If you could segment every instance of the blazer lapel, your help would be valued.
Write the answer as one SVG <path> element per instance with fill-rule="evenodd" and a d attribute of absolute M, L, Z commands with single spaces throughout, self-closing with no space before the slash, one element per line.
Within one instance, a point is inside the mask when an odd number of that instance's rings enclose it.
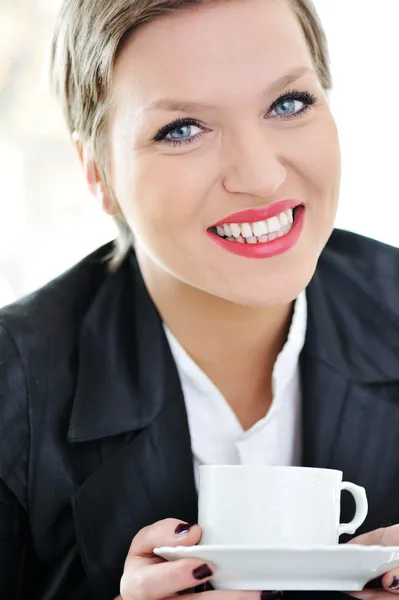
<path fill-rule="evenodd" d="M 68 438 L 85 459 L 85 445 L 97 444 L 101 464 L 76 491 L 72 504 L 79 549 L 87 575 L 97 598 L 107 600 L 118 595 L 123 566 L 133 537 L 143 527 L 165 518 L 172 517 L 194 523 L 197 518 L 197 502 L 187 416 L 178 374 L 158 315 L 134 264 L 130 263 L 122 273 L 112 276 L 99 295 L 85 325 L 81 339 L 80 368 Z"/>
<path fill-rule="evenodd" d="M 301 357 L 301 363 L 303 423 L 303 461 L 306 466 L 328 468 L 334 448 L 337 434 L 342 424 L 342 415 L 346 404 L 349 385 L 349 381 L 345 366 L 345 362 L 341 354 L 339 334 L 333 320 L 321 278 L 317 274 L 307 290 L 308 315 L 306 341 Z"/>
<path fill-rule="evenodd" d="M 307 291 L 309 312 L 306 344 L 301 359 L 303 399 L 303 465 L 342 470 L 345 479 L 366 487 L 369 503 L 369 516 L 357 534 L 399 521 L 399 507 L 396 502 L 387 500 L 399 494 L 399 445 L 398 441 L 399 421 L 399 368 L 395 379 L 394 368 L 389 373 L 384 370 L 384 357 L 376 355 L 373 361 L 364 359 L 365 352 L 370 357 L 373 349 L 369 347 L 365 350 L 360 341 L 355 322 L 351 327 L 350 318 L 345 324 L 333 315 L 344 313 L 348 298 L 344 297 L 342 309 L 339 305 L 339 295 L 332 300 L 326 290 L 321 275 L 317 273 Z M 345 493 L 342 498 L 342 521 L 351 521 L 354 513 L 354 504 L 350 494 Z M 387 363 L 394 365 L 388 345 Z M 333 282 L 329 282 L 328 290 L 334 290 Z M 380 319 L 382 332 L 384 327 L 384 320 Z M 340 541 L 347 541 L 347 536 Z"/>
<path fill-rule="evenodd" d="M 349 389 L 339 428 L 336 433 L 336 438 L 329 465 L 330 467 L 343 470 L 345 479 L 363 486 L 367 492 L 369 507 L 368 517 L 363 526 L 355 535 L 399 522 L 399 506 L 396 499 L 399 495 L 399 384 L 395 383 L 387 384 L 363 385 L 352 383 Z M 342 521 L 350 521 L 354 513 L 354 504 L 349 494 L 345 494 L 342 509 Z"/>

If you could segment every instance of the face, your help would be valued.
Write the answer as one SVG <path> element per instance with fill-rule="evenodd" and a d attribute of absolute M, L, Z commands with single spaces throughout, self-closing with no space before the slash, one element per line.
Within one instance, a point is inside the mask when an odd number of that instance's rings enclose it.
<path fill-rule="evenodd" d="M 196 10 L 183 11 L 146 25 L 127 44 L 116 61 L 113 86 L 113 105 L 110 115 L 111 185 L 120 208 L 134 233 L 138 254 L 153 277 L 167 277 L 172 282 L 183 283 L 223 299 L 247 306 L 273 306 L 290 302 L 305 288 L 313 275 L 319 256 L 332 230 L 337 207 L 340 177 L 340 158 L 336 128 L 296 15 L 284 0 L 235 0 L 202 6 Z"/>

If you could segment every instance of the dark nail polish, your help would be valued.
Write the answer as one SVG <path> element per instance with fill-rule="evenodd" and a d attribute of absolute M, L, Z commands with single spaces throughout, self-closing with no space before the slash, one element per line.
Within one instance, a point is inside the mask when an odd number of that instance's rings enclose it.
<path fill-rule="evenodd" d="M 383 588 L 382 577 L 379 577 L 367 583 L 364 587 L 364 589 L 382 590 Z"/>
<path fill-rule="evenodd" d="M 194 569 L 193 574 L 194 578 L 198 580 L 200 580 L 204 579 L 213 575 L 213 573 L 207 564 L 204 564 Z"/>
<path fill-rule="evenodd" d="M 389 589 L 395 590 L 399 590 L 399 577 L 394 576 L 392 584 L 389 587 Z"/>
<path fill-rule="evenodd" d="M 214 591 L 212 584 L 208 581 L 204 583 L 199 585 L 194 588 L 197 593 L 212 591 Z"/>
<path fill-rule="evenodd" d="M 176 527 L 175 532 L 176 535 L 182 535 L 188 533 L 190 530 L 194 525 L 195 524 L 185 523 L 181 523 Z"/>
<path fill-rule="evenodd" d="M 214 589 L 211 583 L 209 581 L 204 584 L 205 590 L 206 591 L 214 591 Z"/>
<path fill-rule="evenodd" d="M 270 592 L 266 591 L 262 591 L 264 592 L 261 592 L 261 600 L 280 600 L 283 596 L 283 592 L 281 591 L 274 591 Z"/>

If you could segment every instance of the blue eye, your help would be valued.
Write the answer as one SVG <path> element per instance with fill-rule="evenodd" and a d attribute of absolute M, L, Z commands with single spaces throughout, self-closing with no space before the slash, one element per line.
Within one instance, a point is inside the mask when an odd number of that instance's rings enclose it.
<path fill-rule="evenodd" d="M 190 143 L 196 140 L 201 134 L 203 128 L 197 120 L 190 118 L 183 119 L 179 119 L 161 128 L 154 138 L 154 141 L 159 142 L 163 142 L 167 144 L 171 144 L 175 146 Z M 199 131 L 197 132 L 192 132 L 196 127 Z"/>
<path fill-rule="evenodd" d="M 275 109 L 271 112 L 275 112 L 279 116 L 290 116 L 296 114 L 302 110 L 304 105 L 303 102 L 296 100 L 285 100 L 275 107 Z"/>
<path fill-rule="evenodd" d="M 285 94 L 276 101 L 272 106 L 268 114 L 270 116 L 274 118 L 291 119 L 304 113 L 312 107 L 317 101 L 316 97 L 306 92 L 293 91 Z"/>
<path fill-rule="evenodd" d="M 184 140 L 190 138 L 192 134 L 192 131 L 193 125 L 183 125 L 185 126 L 180 126 L 170 131 L 167 135 L 170 136 L 168 139 L 177 140 Z"/>

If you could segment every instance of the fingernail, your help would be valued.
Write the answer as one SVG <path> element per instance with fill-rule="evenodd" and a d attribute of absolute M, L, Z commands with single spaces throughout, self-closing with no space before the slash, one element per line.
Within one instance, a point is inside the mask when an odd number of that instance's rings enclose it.
<path fill-rule="evenodd" d="M 261 593 L 261 600 L 280 600 L 283 596 L 283 592 L 281 591 L 264 591 L 262 592 Z"/>
<path fill-rule="evenodd" d="M 380 577 L 368 582 L 364 587 L 364 590 L 369 589 L 371 589 L 376 590 L 376 589 L 380 590 L 384 589 L 382 581 L 383 579 L 384 578 Z"/>
<path fill-rule="evenodd" d="M 399 590 L 399 577 L 394 576 L 392 584 L 389 587 L 389 589 L 394 590 Z"/>
<path fill-rule="evenodd" d="M 195 524 L 185 523 L 181 523 L 176 527 L 175 532 L 176 535 L 182 535 L 188 533 L 190 530 Z"/>
<path fill-rule="evenodd" d="M 209 566 L 206 564 L 204 564 L 200 566 L 193 570 L 193 575 L 195 579 L 200 580 L 204 579 L 213 575 L 213 573 Z"/>

